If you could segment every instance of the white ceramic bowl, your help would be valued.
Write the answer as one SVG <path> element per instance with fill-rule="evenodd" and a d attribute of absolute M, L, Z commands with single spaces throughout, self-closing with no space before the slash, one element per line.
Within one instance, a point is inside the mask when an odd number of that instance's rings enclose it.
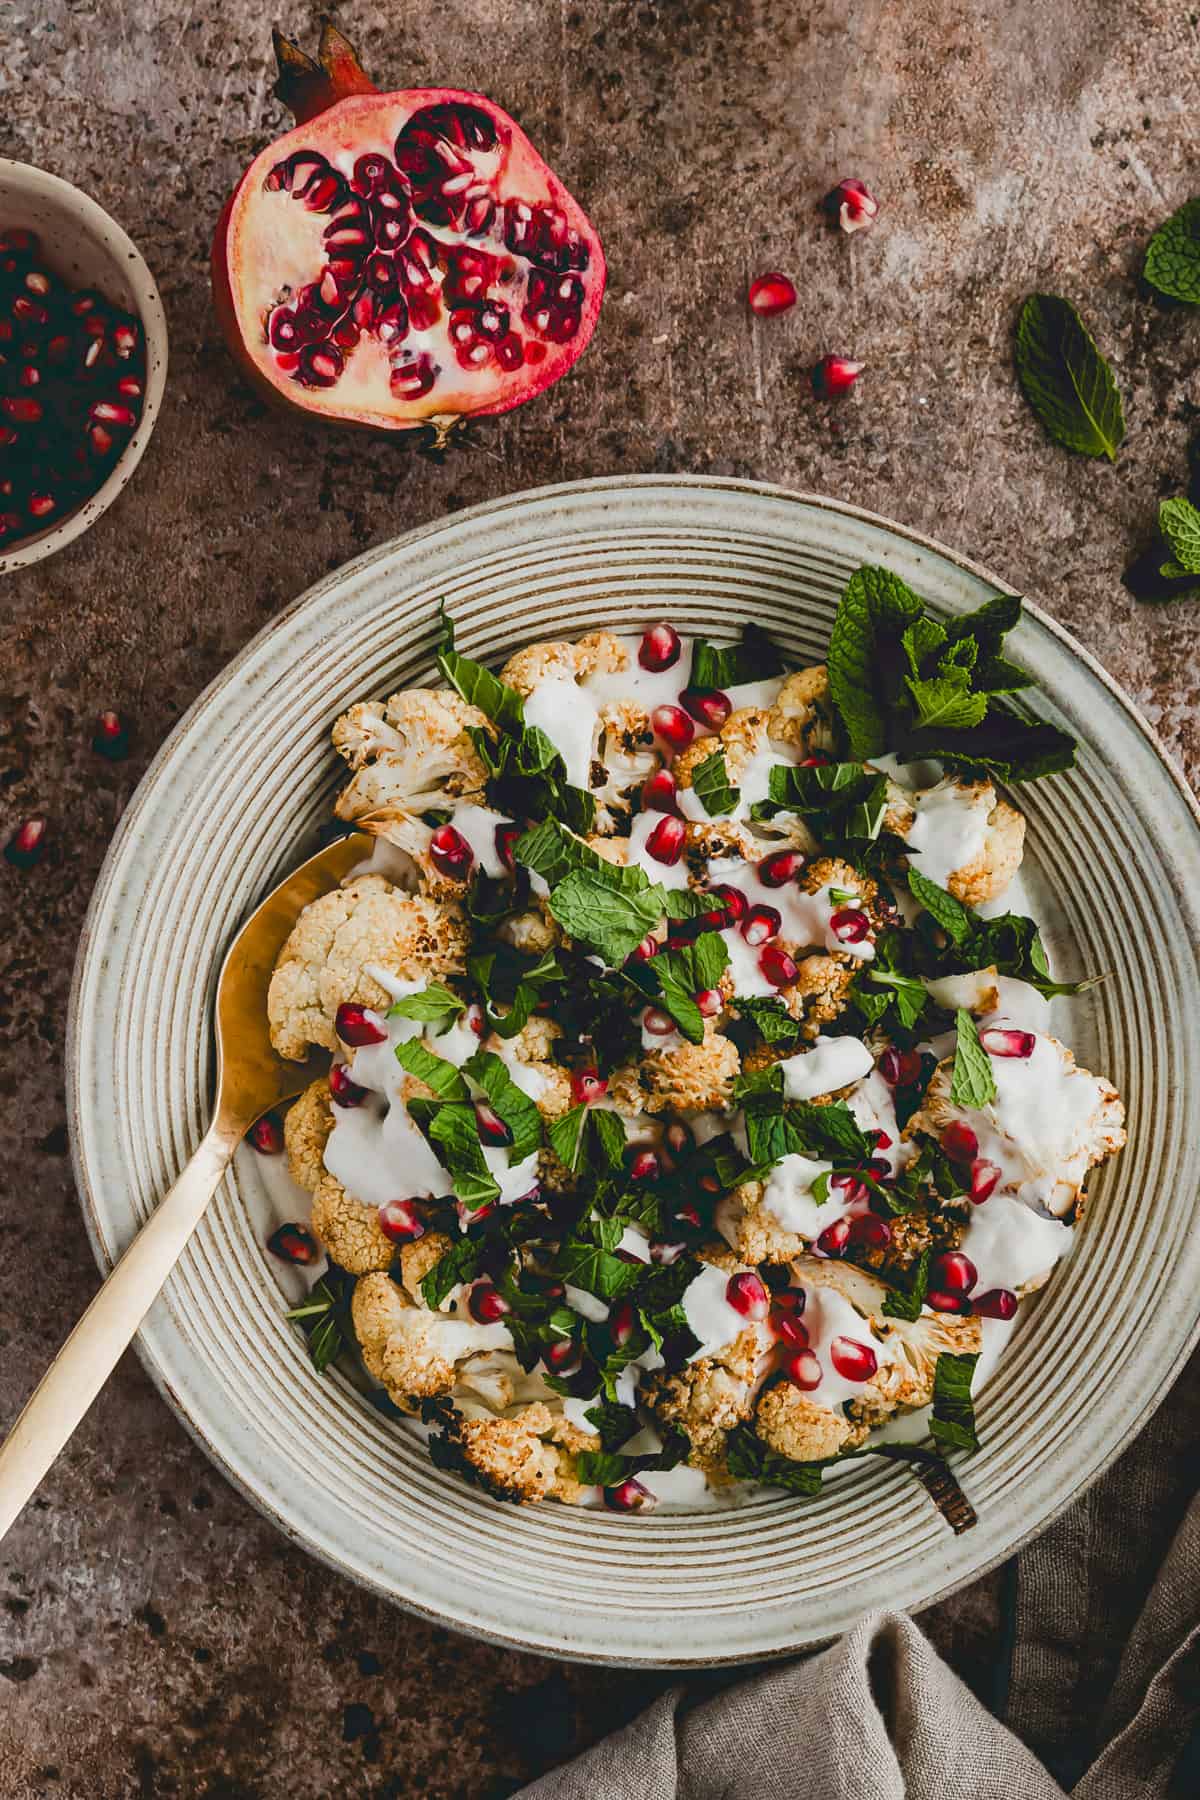
<path fill-rule="evenodd" d="M 1066 1029 L 1084 1064 L 1112 1076 L 1127 1099 L 1130 1145 L 1096 1180 L 1079 1242 L 1028 1316 L 978 1409 L 984 1448 L 957 1469 L 981 1522 L 955 1538 L 907 1472 L 874 1460 L 853 1464 L 816 1503 L 776 1494 L 736 1510 L 627 1518 L 554 1506 L 508 1508 L 434 1468 L 405 1428 L 384 1420 L 339 1376 L 315 1376 L 262 1246 L 260 1177 L 250 1152 L 230 1177 L 141 1334 L 141 1354 L 164 1394 L 233 1482 L 308 1549 L 382 1593 L 441 1622 L 525 1648 L 622 1663 L 705 1664 L 773 1656 L 836 1635 L 871 1605 L 920 1607 L 978 1575 L 1043 1527 L 1101 1471 L 1146 1419 L 1195 1339 L 1200 1308 L 1200 1144 L 1195 1097 L 1200 1091 L 1200 839 L 1195 802 L 1128 701 L 1065 632 L 1031 606 L 1013 649 L 1041 685 L 1036 710 L 1067 725 L 1082 741 L 1077 771 L 1020 790 L 1030 824 L 1027 889 L 1062 975 L 1111 970 L 1107 983 L 1069 1006 Z M 223 947 L 245 912 L 310 846 L 338 781 L 328 726 L 350 701 L 430 678 L 438 598 L 444 595 L 467 653 L 497 660 L 521 642 L 670 617 L 681 628 L 726 638 L 753 617 L 804 661 L 823 654 L 838 593 L 854 566 L 883 561 L 947 613 L 969 609 L 1003 586 L 959 557 L 892 525 L 830 502 L 737 482 L 649 478 L 589 482 L 501 499 L 374 550 L 322 582 L 249 645 L 177 726 L 126 812 L 95 892 L 78 963 L 70 1028 L 69 1092 L 76 1166 L 89 1229 L 105 1268 L 146 1218 L 203 1131 L 210 1088 L 211 994 Z"/>
<path fill-rule="evenodd" d="M 41 240 L 48 268 L 72 286 L 95 288 L 116 305 L 140 318 L 146 343 L 146 388 L 140 421 L 102 485 L 81 504 L 43 530 L 19 539 L 10 549 L 0 548 L 0 574 L 25 567 L 46 557 L 81 535 L 109 507 L 132 477 L 149 440 L 161 405 L 167 370 L 167 328 L 163 306 L 155 281 L 141 254 L 122 228 L 89 196 L 63 179 L 29 165 L 0 158 L 0 227 L 20 227 L 35 232 Z"/>

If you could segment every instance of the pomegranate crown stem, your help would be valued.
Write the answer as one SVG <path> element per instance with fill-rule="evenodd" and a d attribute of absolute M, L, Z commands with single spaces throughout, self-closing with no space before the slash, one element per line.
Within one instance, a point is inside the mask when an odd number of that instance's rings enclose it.
<path fill-rule="evenodd" d="M 353 47 L 328 15 L 322 15 L 317 57 L 313 59 L 274 25 L 272 34 L 278 69 L 278 77 L 273 90 L 275 95 L 293 114 L 298 124 L 304 123 L 351 95 L 377 93 L 377 89 L 363 70 Z"/>

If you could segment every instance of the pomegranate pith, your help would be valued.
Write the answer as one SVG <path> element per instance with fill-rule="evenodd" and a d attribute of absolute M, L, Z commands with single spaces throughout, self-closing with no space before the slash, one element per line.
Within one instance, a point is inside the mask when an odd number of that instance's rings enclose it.
<path fill-rule="evenodd" d="M 276 91 L 300 122 L 253 161 L 222 213 L 213 247 L 214 298 L 230 347 L 249 374 L 275 398 L 329 420 L 392 431 L 432 424 L 441 441 L 461 417 L 501 413 L 534 397 L 566 373 L 584 350 L 596 325 L 605 281 L 603 249 L 587 217 L 509 115 L 483 96 L 451 89 L 376 90 L 346 40 L 327 20 L 315 61 L 276 33 L 280 78 Z"/>

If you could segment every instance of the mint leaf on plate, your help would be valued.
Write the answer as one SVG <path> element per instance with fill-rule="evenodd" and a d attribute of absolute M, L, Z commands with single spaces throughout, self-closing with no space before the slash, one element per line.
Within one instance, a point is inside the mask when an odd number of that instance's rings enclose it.
<path fill-rule="evenodd" d="M 692 788 L 710 817 L 720 817 L 733 812 L 739 801 L 739 790 L 730 785 L 724 752 L 716 749 L 692 771 Z"/>
<path fill-rule="evenodd" d="M 420 992 L 403 997 L 388 1008 L 388 1015 L 447 1027 L 465 1008 L 467 1003 L 443 985 L 433 982 Z"/>
<path fill-rule="evenodd" d="M 1187 201 L 1156 230 L 1149 242 L 1143 271 L 1146 281 L 1160 293 L 1170 298 L 1190 304 L 1200 304 L 1200 197 Z"/>
<path fill-rule="evenodd" d="M 699 638 L 694 642 L 689 687 L 701 689 L 722 689 L 771 678 L 784 672 L 785 663 L 781 652 L 762 628 L 751 623 L 746 625 L 740 643 L 718 648 Z"/>
<path fill-rule="evenodd" d="M 1029 404 L 1053 441 L 1077 453 L 1114 460 L 1126 432 L 1122 404 L 1112 371 L 1073 305 L 1059 296 L 1034 293 L 1025 301 L 1017 323 L 1015 357 L 1018 379 Z"/>
<path fill-rule="evenodd" d="M 897 637 L 924 612 L 923 602 L 891 571 L 867 564 L 850 577 L 835 616 L 827 657 L 831 696 L 848 735 L 852 753 L 859 761 L 884 753 L 888 747 L 886 699 L 876 692 L 881 672 L 876 641 L 881 631 Z"/>
<path fill-rule="evenodd" d="M 953 1104 L 971 1109 L 980 1109 L 996 1097 L 996 1083 L 990 1057 L 981 1044 L 973 1018 L 966 1009 L 959 1008 L 956 1013 L 957 1040 L 950 1095 Z"/>
<path fill-rule="evenodd" d="M 943 1352 L 936 1362 L 930 1430 L 939 1450 L 962 1449 L 975 1452 L 978 1446 L 971 1387 L 975 1369 L 979 1359 L 978 1353 L 959 1353 Z"/>

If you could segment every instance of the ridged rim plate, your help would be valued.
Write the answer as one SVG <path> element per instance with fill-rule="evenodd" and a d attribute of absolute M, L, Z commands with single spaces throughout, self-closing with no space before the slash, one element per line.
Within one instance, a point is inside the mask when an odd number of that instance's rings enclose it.
<path fill-rule="evenodd" d="M 956 1539 L 905 1470 L 859 1463 L 815 1504 L 777 1495 L 735 1510 L 625 1518 L 558 1507 L 506 1507 L 433 1468 L 419 1444 L 373 1411 L 342 1378 L 314 1375 L 233 1174 L 140 1333 L 140 1353 L 162 1392 L 230 1479 L 297 1542 L 373 1589 L 442 1623 L 523 1648 L 622 1664 L 708 1664 L 776 1656 L 838 1634 L 870 1606 L 919 1607 L 965 1583 L 1037 1532 L 1102 1470 L 1148 1417 L 1195 1338 L 1200 1310 L 1200 1235 L 1194 1227 L 1200 1136 L 1186 1120 L 1200 1086 L 1200 842 L 1195 801 L 1130 703 L 1064 630 L 1030 606 L 1014 650 L 1041 686 L 1037 707 L 1081 739 L 1078 771 L 1025 789 L 1032 891 L 1062 972 L 1111 971 L 1103 987 L 1071 1005 L 1068 1029 L 1082 1062 L 1113 1077 L 1128 1102 L 1130 1146 L 1097 1180 L 1080 1242 L 1029 1316 L 979 1410 L 984 1449 L 959 1469 L 981 1522 Z M 106 1270 L 150 1212 L 203 1133 L 211 1084 L 211 998 L 222 949 L 251 905 L 310 847 L 337 781 L 328 728 L 346 704 L 430 677 L 437 601 L 444 594 L 468 653 L 498 659 L 519 643 L 670 617 L 681 628 L 728 638 L 753 617 L 801 659 L 820 657 L 844 579 L 861 562 L 885 563 L 947 613 L 969 609 L 1006 586 L 965 560 L 903 529 L 841 504 L 751 483 L 648 476 L 549 487 L 482 506 L 372 550 L 322 582 L 261 633 L 202 695 L 158 754 L 121 822 L 91 904 L 76 971 L 69 1036 L 69 1091 L 77 1177 L 97 1258 Z"/>

